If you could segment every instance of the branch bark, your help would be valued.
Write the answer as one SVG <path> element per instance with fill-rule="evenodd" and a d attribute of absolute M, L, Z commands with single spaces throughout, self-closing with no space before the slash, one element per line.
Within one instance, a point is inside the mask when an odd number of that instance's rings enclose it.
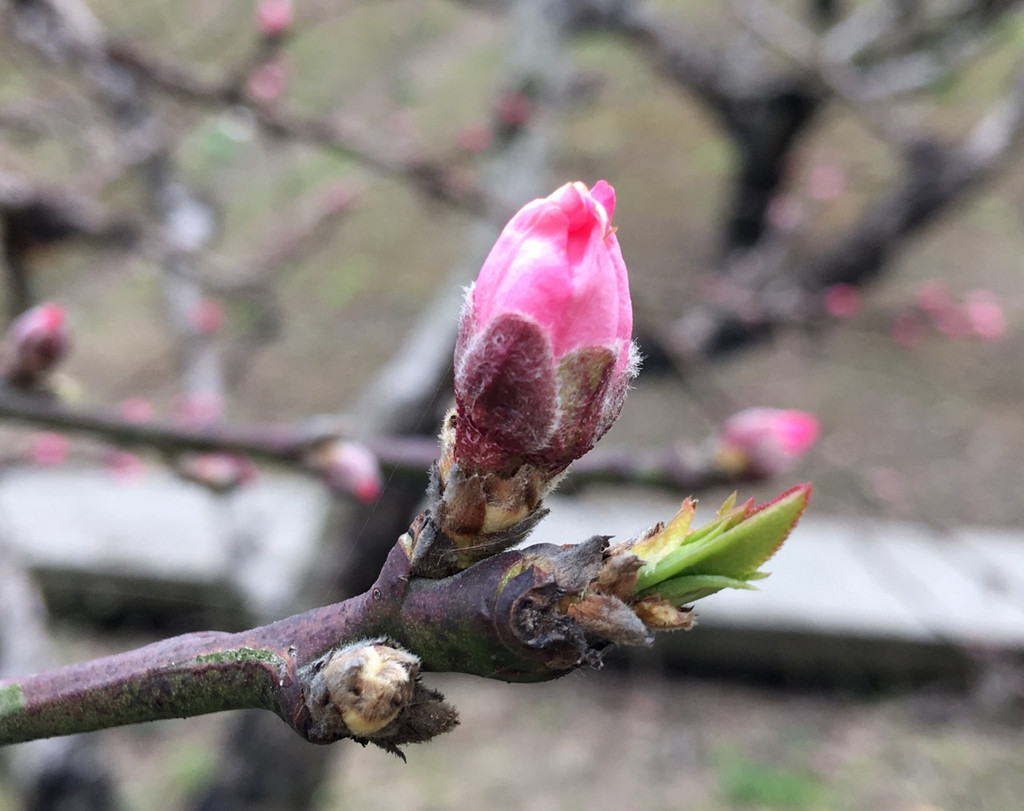
<path fill-rule="evenodd" d="M 183 635 L 128 652 L 19 679 L 0 681 L 0 745 L 133 723 L 243 708 L 259 708 L 275 712 L 301 736 L 319 744 L 347 737 L 375 740 L 388 748 L 432 737 L 453 725 L 453 714 L 436 694 L 416 693 L 392 723 L 369 736 L 331 719 L 336 697 L 322 699 L 333 661 L 353 645 L 376 639 L 417 653 L 424 671 L 458 671 L 517 683 L 550 680 L 582 664 L 596 663 L 608 641 L 589 636 L 559 603 L 583 589 L 602 557 L 607 540 L 598 538 L 570 551 L 546 545 L 502 553 L 451 577 L 434 580 L 409 576 L 410 535 L 405 535 L 393 549 L 374 587 L 360 596 L 241 633 L 202 632 Z"/>

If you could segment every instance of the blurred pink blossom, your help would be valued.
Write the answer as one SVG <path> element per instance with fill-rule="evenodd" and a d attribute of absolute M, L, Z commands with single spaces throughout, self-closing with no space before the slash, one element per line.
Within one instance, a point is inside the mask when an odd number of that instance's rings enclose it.
<path fill-rule="evenodd" d="M 490 127 L 484 124 L 471 124 L 463 127 L 458 134 L 458 143 L 461 148 L 468 152 L 477 153 L 485 151 L 491 144 L 493 137 L 493 132 Z"/>
<path fill-rule="evenodd" d="M 819 422 L 814 415 L 803 411 L 756 407 L 738 412 L 726 420 L 720 433 L 717 460 L 720 466 L 731 473 L 764 477 L 775 475 L 790 469 L 804 457 L 817 440 L 820 431 Z"/>
<path fill-rule="evenodd" d="M 189 319 L 193 328 L 201 334 L 211 334 L 217 332 L 224 323 L 224 311 L 220 302 L 204 296 L 198 301 L 189 314 Z"/>
<path fill-rule="evenodd" d="M 824 295 L 824 305 L 827 312 L 835 318 L 851 318 L 860 311 L 863 301 L 863 295 L 859 288 L 850 284 L 835 284 L 826 289 Z"/>
<path fill-rule="evenodd" d="M 47 302 L 33 307 L 25 311 L 14 320 L 7 333 L 7 342 L 3 373 L 8 379 L 29 381 L 53 370 L 66 356 L 70 348 L 70 334 L 65 309 L 58 304 Z"/>
<path fill-rule="evenodd" d="M 925 312 L 933 314 L 947 310 L 953 306 L 953 301 L 947 286 L 942 282 L 935 279 L 922 284 L 918 289 L 915 295 L 915 300 L 918 307 Z"/>
<path fill-rule="evenodd" d="M 355 195 L 350 185 L 340 180 L 329 185 L 325 190 L 321 199 L 321 204 L 326 211 L 334 212 L 338 212 L 347 208 L 351 205 Z"/>
<path fill-rule="evenodd" d="M 118 405 L 118 411 L 121 417 L 128 422 L 141 423 L 148 422 L 152 420 L 155 414 L 155 409 L 153 403 L 146 398 L 140 397 L 130 397 L 121 401 Z"/>
<path fill-rule="evenodd" d="M 267 36 L 276 37 L 284 33 L 293 24 L 294 14 L 291 0 L 259 0 L 257 7 L 257 22 L 260 30 Z"/>
<path fill-rule="evenodd" d="M 494 112 L 497 119 L 504 125 L 508 127 L 517 127 L 526 123 L 533 114 L 533 102 L 521 91 L 512 90 L 501 93 L 495 103 Z"/>
<path fill-rule="evenodd" d="M 218 492 L 227 492 L 256 479 L 258 472 L 253 462 L 246 457 L 235 454 L 218 452 L 187 455 L 178 462 L 178 471 L 186 478 Z"/>
<path fill-rule="evenodd" d="M 913 348 L 919 345 L 924 338 L 925 327 L 916 313 L 904 312 L 895 316 L 890 327 L 890 336 L 895 343 L 906 348 Z"/>
<path fill-rule="evenodd" d="M 947 337 L 957 339 L 968 337 L 972 331 L 972 326 L 966 308 L 955 305 L 950 306 L 932 314 L 933 322 L 937 330 Z"/>
<path fill-rule="evenodd" d="M 65 435 L 51 431 L 44 431 L 35 434 L 29 439 L 28 457 L 35 464 L 41 466 L 59 466 L 67 461 L 70 451 L 70 440 Z"/>
<path fill-rule="evenodd" d="M 116 450 L 110 452 L 106 459 L 106 467 L 119 482 L 125 484 L 137 483 L 145 474 L 145 463 L 136 455 L 126 451 Z"/>
<path fill-rule="evenodd" d="M 982 340 L 994 342 L 1002 340 L 1006 336 L 1007 328 L 1006 316 L 1001 302 L 993 291 L 986 289 L 978 289 L 969 292 L 966 297 L 966 302 L 964 308 L 967 319 L 974 334 Z"/>
<path fill-rule="evenodd" d="M 268 103 L 280 97 L 284 92 L 287 86 L 288 76 L 285 67 L 278 61 L 272 61 L 261 64 L 250 73 L 247 85 L 250 96 L 256 101 L 262 103 Z"/>
<path fill-rule="evenodd" d="M 174 422 L 180 425 L 192 427 L 207 425 L 218 420 L 223 416 L 224 408 L 223 398 L 219 394 L 212 392 L 191 392 L 181 394 L 175 397 L 172 403 L 172 418 Z"/>
<path fill-rule="evenodd" d="M 802 222 L 804 218 L 804 208 L 800 201 L 792 195 L 781 194 L 773 197 L 769 204 L 766 214 L 768 222 L 777 230 L 787 232 L 795 230 Z"/>
<path fill-rule="evenodd" d="M 847 187 L 845 170 L 841 167 L 833 164 L 823 164 L 815 167 L 811 172 L 808 179 L 808 190 L 811 197 L 821 201 L 832 201 L 837 199 L 845 193 Z"/>

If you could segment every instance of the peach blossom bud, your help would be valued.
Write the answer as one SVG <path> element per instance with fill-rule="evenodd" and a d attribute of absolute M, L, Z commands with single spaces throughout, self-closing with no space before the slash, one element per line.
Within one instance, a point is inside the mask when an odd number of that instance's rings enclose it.
<path fill-rule="evenodd" d="M 260 0 L 257 6 L 257 20 L 259 28 L 263 34 L 269 37 L 279 37 L 293 24 L 294 14 L 291 0 Z"/>
<path fill-rule="evenodd" d="M 847 284 L 835 284 L 826 289 L 824 296 L 824 305 L 827 312 L 833 317 L 844 319 L 853 317 L 860 311 L 863 300 L 863 295 L 859 289 L 853 285 Z"/>
<path fill-rule="evenodd" d="M 118 412 L 123 419 L 128 422 L 139 423 L 143 423 L 151 421 L 154 417 L 155 411 L 153 404 L 150 400 L 142 397 L 131 397 L 123 400 L 118 404 Z"/>
<path fill-rule="evenodd" d="M 915 295 L 915 300 L 918 307 L 925 312 L 932 314 L 938 313 L 948 309 L 953 306 L 952 298 L 946 285 L 942 281 L 933 280 L 924 283 L 918 289 Z"/>
<path fill-rule="evenodd" d="M 214 299 L 203 297 L 196 304 L 189 313 L 189 321 L 194 329 L 201 334 L 213 334 L 220 329 L 224 321 L 224 311 L 222 305 Z"/>
<path fill-rule="evenodd" d="M 172 403 L 172 420 L 177 424 L 190 427 L 203 426 L 217 421 L 224 415 L 224 399 L 218 394 L 213 392 L 190 392 L 176 396 Z"/>
<path fill-rule="evenodd" d="M 913 348 L 919 345 L 924 338 L 925 328 L 917 314 L 904 312 L 894 318 L 890 327 L 890 335 L 893 341 L 899 345 L 908 348 Z"/>
<path fill-rule="evenodd" d="M 611 221 L 615 205 L 614 189 L 602 180 L 589 190 L 582 182 L 566 184 L 547 198 L 530 202 L 504 228 L 467 297 L 461 316 L 455 355 L 455 391 L 457 408 L 454 459 L 467 472 L 506 472 L 525 461 L 553 477 L 590 449 L 619 416 L 629 380 L 636 374 L 637 360 L 631 343 L 632 315 L 626 268 Z"/>
<path fill-rule="evenodd" d="M 287 71 L 281 63 L 275 61 L 262 64 L 250 73 L 247 85 L 249 94 L 253 100 L 262 103 L 268 103 L 280 97 L 286 89 L 287 83 Z"/>
<path fill-rule="evenodd" d="M 307 461 L 310 468 L 318 474 L 333 492 L 343 495 L 350 495 L 364 503 L 372 502 L 379 496 L 382 485 L 382 478 L 376 456 L 363 444 L 352 441 L 335 440 L 316 448 Z"/>
<path fill-rule="evenodd" d="M 819 436 L 819 422 L 812 414 L 800 411 L 769 408 L 750 408 L 737 413 L 725 421 L 719 438 L 718 463 L 731 473 L 767 477 L 789 470 L 807 454 Z"/>
<path fill-rule="evenodd" d="M 513 128 L 521 126 L 529 120 L 533 112 L 533 103 L 525 94 L 519 91 L 507 91 L 499 96 L 495 104 L 495 115 L 499 122 L 506 127 Z"/>
<path fill-rule="evenodd" d="M 796 229 L 804 220 L 804 208 L 800 201 L 791 195 L 777 195 L 771 199 L 766 214 L 767 220 L 775 229 L 785 232 L 790 232 Z"/>
<path fill-rule="evenodd" d="M 228 492 L 255 479 L 258 472 L 252 461 L 246 457 L 235 454 L 216 452 L 187 455 L 179 460 L 177 467 L 180 474 L 185 478 L 202 485 L 218 493 Z"/>
<path fill-rule="evenodd" d="M 64 308 L 54 303 L 43 303 L 27 310 L 17 317 L 11 325 L 6 336 L 7 350 L 3 371 L 4 377 L 15 384 L 30 384 L 40 377 L 52 371 L 66 356 L 70 347 L 70 334 Z"/>
<path fill-rule="evenodd" d="M 971 334 L 972 328 L 967 312 L 964 308 L 954 305 L 933 314 L 933 322 L 938 331 L 947 337 L 956 339 L 965 338 Z"/>
<path fill-rule="evenodd" d="M 473 153 L 479 153 L 484 151 L 490 146 L 493 139 L 493 132 L 489 126 L 479 124 L 465 126 L 461 129 L 458 136 L 458 144 L 463 150 Z"/>
<path fill-rule="evenodd" d="M 842 167 L 835 165 L 819 165 L 811 171 L 808 181 L 808 192 L 812 198 L 825 202 L 836 200 L 846 192 L 846 174 Z"/>
<path fill-rule="evenodd" d="M 971 290 L 967 295 L 964 310 L 972 331 L 981 340 L 994 342 L 999 341 L 1006 337 L 1007 327 L 1006 317 L 1001 303 L 993 291 L 985 289 Z"/>
<path fill-rule="evenodd" d="M 29 459 L 35 464 L 41 466 L 59 466 L 67 461 L 70 451 L 70 441 L 65 435 L 50 431 L 45 431 L 32 435 L 28 450 Z"/>
<path fill-rule="evenodd" d="M 108 469 L 118 482 L 125 484 L 137 483 L 145 474 L 145 466 L 142 460 L 135 454 L 125 451 L 113 451 L 107 456 L 106 463 Z"/>

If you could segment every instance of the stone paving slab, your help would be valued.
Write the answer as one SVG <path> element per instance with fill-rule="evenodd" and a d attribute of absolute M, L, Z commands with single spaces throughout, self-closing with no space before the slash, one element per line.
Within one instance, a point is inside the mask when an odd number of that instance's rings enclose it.
<path fill-rule="evenodd" d="M 296 477 L 266 476 L 233 496 L 220 498 L 160 471 L 151 471 L 138 481 L 117 485 L 105 471 L 62 470 L 13 472 L 0 481 L 0 540 L 11 545 L 41 574 L 44 585 L 126 591 L 124 597 L 143 601 L 158 594 L 157 584 L 181 586 L 177 599 L 243 601 L 255 606 L 254 616 L 276 616 L 284 610 L 316 548 L 327 507 L 327 497 L 317 483 Z M 1024 536 L 1014 531 L 964 527 L 944 532 L 910 524 L 834 519 L 811 514 L 768 566 L 772 573 L 757 592 L 722 592 L 699 603 L 700 628 L 798 635 L 802 638 L 837 638 L 891 640 L 922 645 L 983 645 L 1024 651 Z M 669 519 L 680 501 L 665 495 L 626 496 L 597 492 L 581 497 L 553 497 L 549 502 L 552 512 L 534 534 L 537 541 L 568 542 L 601 533 L 627 538 L 657 519 Z"/>

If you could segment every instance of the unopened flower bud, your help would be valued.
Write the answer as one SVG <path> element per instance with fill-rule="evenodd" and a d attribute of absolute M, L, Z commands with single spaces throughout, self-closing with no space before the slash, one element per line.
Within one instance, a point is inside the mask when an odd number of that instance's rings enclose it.
<path fill-rule="evenodd" d="M 263 34 L 269 37 L 279 37 L 292 25 L 294 14 L 291 0 L 260 0 L 257 6 L 257 19 L 258 25 Z"/>
<path fill-rule="evenodd" d="M 590 191 L 581 183 L 567 184 L 547 198 L 528 203 L 504 229 L 468 295 L 461 316 L 455 359 L 455 392 L 458 415 L 455 432 L 454 458 L 465 472 L 510 474 L 525 461 L 554 478 L 590 449 L 618 417 L 637 364 L 631 342 L 632 314 L 626 269 L 611 221 L 615 203 L 614 189 L 602 180 Z"/>
<path fill-rule="evenodd" d="M 729 474 L 762 477 L 772 476 L 792 468 L 812 447 L 819 435 L 819 422 L 813 415 L 802 411 L 767 408 L 750 408 L 737 413 L 724 422 L 718 442 L 715 461 L 718 467 Z"/>
<path fill-rule="evenodd" d="M 632 314 L 626 269 L 611 221 L 615 205 L 615 191 L 603 180 L 590 189 L 580 182 L 566 184 L 548 197 L 525 205 L 504 228 L 468 294 L 461 315 L 454 361 L 455 410 L 447 417 L 441 436 L 442 452 L 437 471 L 437 503 L 431 513 L 434 524 L 458 551 L 457 568 L 520 541 L 542 515 L 541 502 L 569 465 L 590 450 L 618 417 L 639 359 L 631 340 Z M 413 555 L 416 573 L 445 571 L 445 565 L 424 564 L 432 541 Z"/>
<path fill-rule="evenodd" d="M 44 303 L 25 311 L 13 322 L 7 333 L 6 350 L 2 373 L 4 378 L 13 385 L 30 386 L 52 370 L 66 357 L 70 347 L 70 334 L 64 308 L 54 303 Z"/>
<path fill-rule="evenodd" d="M 177 466 L 178 472 L 183 478 L 201 485 L 217 493 L 226 493 L 254 480 L 257 475 L 257 469 L 251 460 L 237 454 L 213 452 L 207 453 L 186 455 L 179 460 Z"/>

